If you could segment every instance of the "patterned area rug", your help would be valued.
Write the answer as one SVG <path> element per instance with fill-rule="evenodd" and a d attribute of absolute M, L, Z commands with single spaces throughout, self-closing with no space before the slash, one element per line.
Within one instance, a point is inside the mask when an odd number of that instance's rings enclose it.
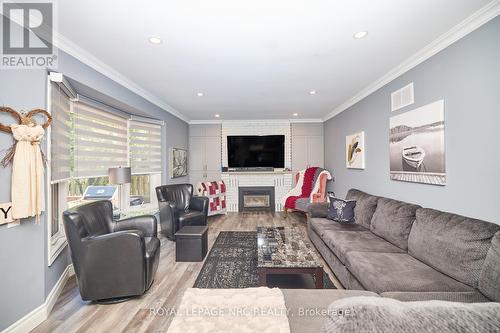
<path fill-rule="evenodd" d="M 259 278 L 257 270 L 257 244 L 256 240 L 257 234 L 255 231 L 238 232 L 234 231 L 224 231 L 219 234 L 195 282 L 193 287 L 198 288 L 238 288 L 259 287 Z M 292 288 L 314 288 L 314 281 L 310 275 L 273 275 L 267 278 L 269 287 Z M 325 272 L 324 277 L 324 288 L 331 289 L 335 289 L 335 287 Z"/>

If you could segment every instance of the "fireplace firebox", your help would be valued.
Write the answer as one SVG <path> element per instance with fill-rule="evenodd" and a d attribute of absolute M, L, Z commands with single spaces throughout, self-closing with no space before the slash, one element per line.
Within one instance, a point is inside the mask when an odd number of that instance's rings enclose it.
<path fill-rule="evenodd" d="M 275 211 L 275 198 L 274 187 L 238 187 L 239 199 L 239 212 L 252 211 Z"/>

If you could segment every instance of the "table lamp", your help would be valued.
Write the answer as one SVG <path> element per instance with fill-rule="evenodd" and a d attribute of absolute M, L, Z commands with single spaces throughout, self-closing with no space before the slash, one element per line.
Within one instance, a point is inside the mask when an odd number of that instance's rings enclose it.
<path fill-rule="evenodd" d="M 119 209 L 121 215 L 123 204 L 123 184 L 127 184 L 131 183 L 131 167 L 117 167 L 108 169 L 109 183 L 113 185 L 119 185 Z"/>

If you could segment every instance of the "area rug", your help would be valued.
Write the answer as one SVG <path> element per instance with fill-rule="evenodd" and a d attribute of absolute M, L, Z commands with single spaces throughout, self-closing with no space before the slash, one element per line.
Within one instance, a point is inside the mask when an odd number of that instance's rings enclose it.
<path fill-rule="evenodd" d="M 198 288 L 246 288 L 259 286 L 259 279 L 257 267 L 257 244 L 256 240 L 257 234 L 255 231 L 222 231 L 217 238 L 195 282 L 193 287 Z M 289 288 L 314 288 L 314 281 L 310 275 L 272 275 L 268 277 L 268 286 L 272 287 Z M 324 274 L 324 288 L 329 289 L 336 289 L 326 273 Z"/>

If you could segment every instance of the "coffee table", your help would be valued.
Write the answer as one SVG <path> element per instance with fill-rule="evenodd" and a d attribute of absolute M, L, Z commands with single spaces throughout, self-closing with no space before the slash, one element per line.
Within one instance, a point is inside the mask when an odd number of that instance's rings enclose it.
<path fill-rule="evenodd" d="M 292 227 L 257 227 L 257 233 L 258 255 L 258 265 L 259 281 L 261 286 L 267 286 L 267 276 L 273 274 L 310 274 L 314 279 L 316 289 L 323 289 L 323 268 L 320 260 L 312 244 L 306 239 L 306 235 L 298 228 Z"/>

